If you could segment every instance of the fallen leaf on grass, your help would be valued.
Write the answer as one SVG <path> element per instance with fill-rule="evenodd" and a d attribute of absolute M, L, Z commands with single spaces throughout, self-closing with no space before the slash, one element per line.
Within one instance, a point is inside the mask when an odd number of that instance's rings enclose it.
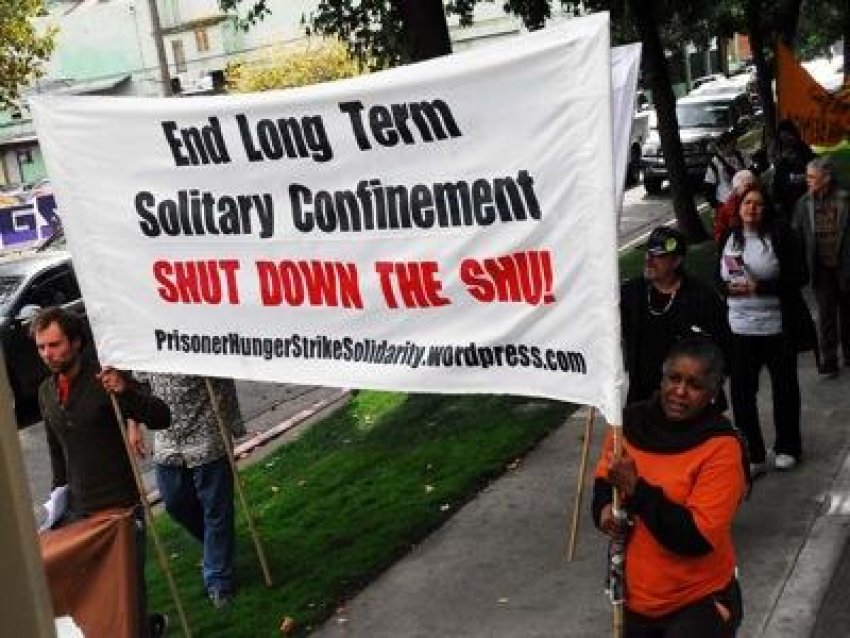
<path fill-rule="evenodd" d="M 284 635 L 288 635 L 292 633 L 296 626 L 295 620 L 291 617 L 287 616 L 283 620 L 280 626 L 280 633 Z"/>

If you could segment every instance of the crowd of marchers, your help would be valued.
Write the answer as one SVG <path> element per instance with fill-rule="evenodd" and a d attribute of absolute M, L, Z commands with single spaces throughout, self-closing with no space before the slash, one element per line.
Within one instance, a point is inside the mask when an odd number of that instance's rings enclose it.
<path fill-rule="evenodd" d="M 676 229 L 662 225 L 649 235 L 643 275 L 622 284 L 620 305 L 623 347 L 629 383 L 621 440 L 608 435 L 596 471 L 592 509 L 596 526 L 611 537 L 622 578 L 626 638 L 723 638 L 734 636 L 744 614 L 730 526 L 753 480 L 770 469 L 789 472 L 804 460 L 797 354 L 813 350 L 821 376 L 831 380 L 839 375 L 839 344 L 845 367 L 850 365 L 850 198 L 838 187 L 831 159 L 814 156 L 790 122 L 782 122 L 769 167 L 758 167 L 736 149 L 733 135 L 721 136 L 705 177 L 707 199 L 714 208 L 717 263 L 714 281 L 703 281 L 685 271 L 686 238 Z M 209 384 L 202 378 L 152 375 L 142 379 L 99 364 L 88 343 L 84 321 L 72 312 L 53 307 L 41 310 L 30 326 L 38 352 L 51 373 L 38 390 L 53 470 L 54 530 L 117 508 L 132 512 L 138 547 L 144 549 L 145 515 L 118 419 L 126 416 L 126 443 L 136 456 L 148 454 L 141 428 L 154 430 L 153 461 L 167 512 L 203 545 L 202 580 L 214 608 L 227 607 L 234 595 L 233 466 L 227 455 L 231 437 L 244 432 L 232 381 Z M 142 550 L 135 560 L 141 636 L 163 635 L 168 618 L 146 611 Z M 772 386 L 774 430 L 770 451 L 762 431 L 757 402 L 759 374 L 766 367 Z M 817 327 L 802 291 L 809 286 Z"/>
<path fill-rule="evenodd" d="M 850 200 L 838 186 L 830 157 L 816 157 L 790 121 L 781 122 L 769 166 L 757 166 L 736 149 L 734 135 L 722 135 L 705 175 L 706 198 L 714 209 L 717 261 L 713 281 L 703 281 L 685 271 L 686 238 L 672 227 L 657 227 L 648 238 L 643 275 L 621 285 L 623 348 L 629 383 L 621 441 L 609 433 L 597 466 L 592 509 L 596 526 L 610 536 L 623 561 L 626 638 L 727 638 L 735 635 L 744 615 L 732 537 L 732 521 L 753 480 L 770 470 L 790 472 L 804 460 L 797 362 L 799 353 L 813 351 L 821 378 L 834 380 L 839 374 L 839 343 L 844 367 L 850 365 Z M 766 367 L 772 388 L 774 433 L 764 437 L 758 409 L 759 374 Z M 730 400 L 723 390 L 728 376 Z"/>

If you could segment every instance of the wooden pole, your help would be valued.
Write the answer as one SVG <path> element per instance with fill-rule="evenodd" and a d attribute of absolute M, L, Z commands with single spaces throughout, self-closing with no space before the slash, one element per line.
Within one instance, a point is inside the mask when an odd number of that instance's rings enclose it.
<path fill-rule="evenodd" d="M 263 547 L 258 534 L 255 528 L 253 519 L 243 488 L 234 456 L 229 432 L 225 423 L 211 380 L 205 376 L 205 381 L 211 402 L 215 413 L 220 432 L 233 475 L 234 484 L 255 548 L 266 586 L 271 587 L 273 583 Z"/>
<path fill-rule="evenodd" d="M 580 465 L 574 502 L 570 538 L 567 553 L 567 560 L 571 563 L 574 559 L 577 542 L 578 531 L 581 515 L 582 501 L 585 484 L 586 470 L 592 436 L 592 432 L 596 411 L 595 407 L 590 407 L 585 421 L 584 438 L 582 449 Z"/>
<path fill-rule="evenodd" d="M 153 513 L 146 497 L 146 492 L 142 477 L 137 465 L 134 452 L 129 442 L 125 428 L 125 421 L 116 396 L 110 393 L 113 408 L 135 481 L 145 515 L 147 526 L 153 540 L 159 565 L 166 578 L 172 598 L 178 613 L 184 637 L 191 638 L 191 634 L 181 600 L 169 566 L 168 560 L 162 546 L 161 541 L 154 525 Z M 144 565 L 139 567 L 144 571 Z M 146 619 L 139 619 L 144 623 Z"/>
<path fill-rule="evenodd" d="M 614 638 L 622 638 L 624 627 L 624 603 L 623 596 L 621 595 L 616 599 L 612 599 L 613 609 L 613 634 Z M 612 425 L 613 451 L 614 458 L 619 458 L 622 453 L 622 427 Z M 619 491 L 616 487 L 612 487 L 612 512 L 615 516 L 619 516 L 621 512 L 622 499 Z M 624 591 L 624 582 L 619 585 Z M 624 556 L 620 556 L 621 560 L 624 560 Z M 624 572 L 621 577 L 625 578 Z"/>

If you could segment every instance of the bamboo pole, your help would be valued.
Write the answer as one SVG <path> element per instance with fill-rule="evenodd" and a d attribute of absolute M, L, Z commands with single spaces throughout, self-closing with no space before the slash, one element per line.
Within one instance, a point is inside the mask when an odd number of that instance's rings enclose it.
<path fill-rule="evenodd" d="M 595 407 L 589 407 L 588 413 L 585 421 L 584 438 L 582 449 L 581 458 L 573 509 L 570 538 L 567 553 L 567 558 L 568 562 L 573 562 L 577 543 L 578 531 L 581 515 L 582 501 L 585 484 L 587 460 L 588 460 L 596 411 Z"/>
<path fill-rule="evenodd" d="M 219 429 L 224 445 L 233 476 L 234 484 L 255 548 L 266 586 L 271 587 L 273 583 L 263 547 L 255 527 L 253 519 L 243 488 L 234 456 L 229 432 L 224 421 L 216 394 L 210 379 L 205 376 L 205 381 L 210 399 L 215 413 Z"/>
<path fill-rule="evenodd" d="M 147 527 L 153 539 L 159 565 L 166 578 L 172 598 L 178 613 L 184 638 L 192 638 L 183 606 L 164 551 L 159 536 L 154 525 L 153 513 L 146 497 L 146 492 L 142 477 L 136 462 L 135 454 L 129 442 L 125 428 L 125 421 L 116 396 L 110 392 L 110 397 L 119 428 L 144 511 Z M 140 622 L 145 623 L 145 619 L 141 618 Z M 143 570 L 144 566 L 139 567 Z"/>

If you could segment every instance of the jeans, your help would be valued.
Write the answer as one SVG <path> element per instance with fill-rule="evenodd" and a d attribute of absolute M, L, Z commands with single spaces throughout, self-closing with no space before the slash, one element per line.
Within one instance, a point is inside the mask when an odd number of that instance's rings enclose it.
<path fill-rule="evenodd" d="M 157 483 L 167 511 L 172 518 L 182 526 L 203 545 L 203 582 L 207 591 L 216 590 L 229 593 L 233 591 L 234 521 L 233 492 L 233 479 L 227 456 L 194 468 L 156 464 Z"/>
<path fill-rule="evenodd" d="M 731 365 L 731 391 L 734 422 L 744 435 L 748 444 L 750 460 L 755 463 L 765 462 L 766 451 L 761 429 L 756 398 L 759 387 L 759 375 L 763 366 L 767 367 L 771 381 L 776 438 L 774 448 L 777 453 L 784 453 L 799 459 L 802 449 L 800 427 L 800 394 L 797 369 L 797 354 L 794 345 L 788 337 L 782 334 L 769 336 L 753 336 L 733 334 Z"/>

